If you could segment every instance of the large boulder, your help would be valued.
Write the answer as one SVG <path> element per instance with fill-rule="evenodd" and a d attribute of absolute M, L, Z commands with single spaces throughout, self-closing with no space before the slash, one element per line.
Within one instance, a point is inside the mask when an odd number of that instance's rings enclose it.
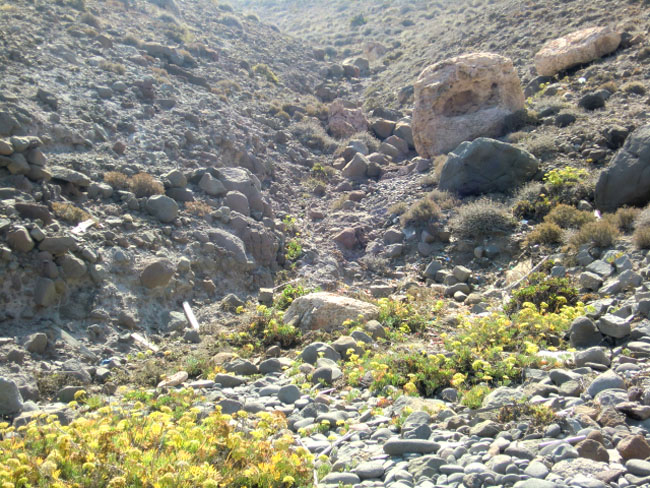
<path fill-rule="evenodd" d="M 535 56 L 535 65 L 537 72 L 540 76 L 552 76 L 561 71 L 574 66 L 590 62 L 612 52 L 617 49 L 621 41 L 621 35 L 607 27 L 593 27 L 574 32 L 566 36 L 547 42 Z"/>
<path fill-rule="evenodd" d="M 23 407 L 23 399 L 17 386 L 13 380 L 2 377 L 0 377 L 0 415 L 9 415 L 19 413 Z"/>
<path fill-rule="evenodd" d="M 331 135 L 338 138 L 346 138 L 358 132 L 364 132 L 368 130 L 368 122 L 361 109 L 349 108 L 340 100 L 336 100 L 329 106 L 328 123 L 328 128 Z"/>
<path fill-rule="evenodd" d="M 372 304 L 358 300 L 325 292 L 318 292 L 305 295 L 296 299 L 287 310 L 284 317 L 285 323 L 293 323 L 303 329 L 310 330 L 322 330 L 330 331 L 338 328 L 347 320 L 356 320 L 360 319 L 365 321 L 377 318 L 379 311 L 378 307 Z"/>
<path fill-rule="evenodd" d="M 595 202 L 598 209 L 609 212 L 615 210 L 619 207 L 625 205 L 643 206 L 650 201 L 650 125 L 645 125 L 634 132 L 629 136 L 621 150 L 616 154 L 608 168 L 601 173 L 595 189 Z"/>
<path fill-rule="evenodd" d="M 507 192 L 529 180 L 538 172 L 539 161 L 529 152 L 510 144 L 487 138 L 479 138 L 471 142 L 463 142 L 450 154 L 442 169 L 439 185 L 440 189 L 457 193 L 463 196 L 495 192 Z"/>
<path fill-rule="evenodd" d="M 486 53 L 474 53 L 451 58 L 432 65 L 424 69 L 415 84 L 415 103 L 412 128 L 415 148 L 422 157 L 429 158 L 452 150 L 462 142 L 482 136 L 495 137 L 503 133 L 505 120 L 507 116 L 524 108 L 525 99 L 518 76 L 510 59 L 496 54 Z"/>
<path fill-rule="evenodd" d="M 236 191 L 241 193 L 247 197 L 250 210 L 253 214 L 265 212 L 265 204 L 261 188 L 261 183 L 257 176 L 250 171 L 244 168 L 218 168 L 217 172 L 219 179 L 227 191 Z"/>
<path fill-rule="evenodd" d="M 177 216 L 179 208 L 177 203 L 171 198 L 165 195 L 155 195 L 148 198 L 146 203 L 146 207 L 150 214 L 157 218 L 160 222 L 167 223 L 173 222 Z"/>

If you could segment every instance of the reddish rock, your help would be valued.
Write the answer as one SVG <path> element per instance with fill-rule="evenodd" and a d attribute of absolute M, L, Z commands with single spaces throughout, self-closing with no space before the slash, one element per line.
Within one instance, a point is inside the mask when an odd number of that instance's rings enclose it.
<path fill-rule="evenodd" d="M 609 462 L 609 455 L 607 451 L 603 445 L 595 440 L 591 439 L 585 439 L 576 446 L 580 457 L 586 458 L 591 460 L 605 462 Z"/>
<path fill-rule="evenodd" d="M 347 249 L 352 249 L 359 243 L 355 229 L 351 228 L 346 228 L 334 236 L 334 241 L 342 246 Z"/>
<path fill-rule="evenodd" d="M 624 438 L 617 444 L 616 448 L 624 460 L 635 459 L 647 459 L 650 455 L 650 446 L 644 437 L 645 436 L 638 434 L 640 435 L 630 435 Z"/>
<path fill-rule="evenodd" d="M 113 146 L 113 149 L 117 154 L 122 155 L 125 153 L 126 149 L 126 144 L 121 141 L 117 141 Z"/>
<path fill-rule="evenodd" d="M 329 131 L 334 137 L 341 138 L 348 137 L 358 132 L 364 132 L 368 130 L 368 122 L 361 109 L 347 108 L 341 100 L 336 100 L 330 105 L 328 119 L 328 127 Z"/>

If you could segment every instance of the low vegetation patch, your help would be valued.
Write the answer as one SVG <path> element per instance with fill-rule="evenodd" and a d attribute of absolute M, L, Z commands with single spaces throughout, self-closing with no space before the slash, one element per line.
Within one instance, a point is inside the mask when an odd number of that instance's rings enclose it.
<path fill-rule="evenodd" d="M 252 71 L 256 74 L 264 77 L 270 82 L 274 84 L 278 84 L 280 80 L 279 80 L 278 76 L 274 73 L 268 65 L 261 63 L 253 66 Z"/>
<path fill-rule="evenodd" d="M 370 389 L 381 392 L 386 386 L 401 388 L 406 393 L 433 397 L 440 389 L 451 386 L 464 390 L 467 402 L 475 407 L 487 392 L 486 388 L 499 385 L 506 385 L 521 379 L 525 368 L 543 366 L 547 361 L 537 354 L 541 348 L 553 349 L 562 343 L 562 339 L 574 319 L 584 313 L 584 307 L 580 302 L 573 306 L 564 306 L 557 312 L 541 309 L 530 303 L 525 303 L 519 311 L 510 316 L 502 312 L 494 312 L 487 316 L 467 318 L 462 318 L 454 335 L 441 334 L 444 340 L 444 352 L 430 353 L 415 348 L 388 354 L 381 353 L 373 356 L 367 353 L 364 357 L 352 355 L 346 366 L 347 379 L 353 385 L 357 385 L 368 372 L 372 378 Z"/>
<path fill-rule="evenodd" d="M 531 274 L 520 288 L 513 292 L 512 298 L 505 307 L 505 312 L 510 315 L 521 310 L 527 304 L 532 304 L 539 308 L 541 313 L 558 313 L 564 306 L 572 306 L 576 304 L 578 300 L 578 293 L 576 288 L 572 286 L 568 279 L 563 277 L 552 277 L 543 272 L 537 272 Z"/>
<path fill-rule="evenodd" d="M 226 415 L 217 410 L 206 416 L 195 405 L 202 399 L 189 390 L 183 390 L 164 395 L 136 391 L 109 405 L 97 405 L 79 391 L 70 406 L 82 414 L 65 427 L 54 416 L 42 415 L 26 426 L 15 429 L 6 423 L 0 425 L 0 482 L 7 487 L 48 486 L 61 488 L 70 486 L 112 488 L 153 486 L 158 487 L 216 488 L 221 486 L 238 487 L 249 486 L 287 488 L 311 485 L 313 457 L 302 447 L 295 445 L 293 438 L 282 431 L 287 428 L 283 416 L 269 413 Z"/>

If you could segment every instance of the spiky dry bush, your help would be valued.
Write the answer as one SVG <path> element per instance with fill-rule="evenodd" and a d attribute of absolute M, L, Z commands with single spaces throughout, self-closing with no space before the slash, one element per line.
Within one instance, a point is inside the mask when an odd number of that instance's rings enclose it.
<path fill-rule="evenodd" d="M 504 205 L 486 198 L 483 198 L 474 202 L 461 206 L 456 214 L 451 220 L 451 227 L 455 236 L 462 239 L 479 239 L 500 233 L 509 233 L 515 226 L 515 222 L 507 207 Z"/>
<path fill-rule="evenodd" d="M 121 172 L 115 171 L 109 171 L 104 174 L 104 182 L 112 187 L 117 190 L 126 190 L 128 187 L 128 176 Z"/>
<path fill-rule="evenodd" d="M 189 213 L 196 216 L 200 217 L 204 217 L 212 212 L 213 208 L 208 204 L 202 201 L 193 201 L 185 203 L 185 210 Z"/>
<path fill-rule="evenodd" d="M 164 194 L 164 187 L 161 183 L 148 173 L 138 173 L 129 179 L 129 188 L 138 198 L 143 197 L 147 197 L 158 194 Z"/>
<path fill-rule="evenodd" d="M 557 244 L 561 242 L 563 233 L 562 228 L 552 222 L 543 222 L 535 227 L 526 238 L 527 244 Z"/>
<path fill-rule="evenodd" d="M 603 248 L 611 247 L 619 236 L 620 232 L 614 224 L 604 219 L 593 222 L 589 222 L 585 224 L 574 234 L 569 238 L 569 246 L 575 250 L 579 249 L 582 246 L 588 244 Z"/>
<path fill-rule="evenodd" d="M 52 202 L 52 208 L 55 215 L 59 218 L 68 222 L 76 224 L 83 221 L 90 219 L 91 215 L 87 212 L 81 209 L 70 203 L 66 202 Z"/>
<path fill-rule="evenodd" d="M 595 217 L 591 212 L 578 210 L 578 209 L 572 206 L 564 204 L 558 204 L 544 217 L 544 221 L 556 224 L 557 225 L 562 228 L 580 228 L 586 223 L 595 221 Z"/>

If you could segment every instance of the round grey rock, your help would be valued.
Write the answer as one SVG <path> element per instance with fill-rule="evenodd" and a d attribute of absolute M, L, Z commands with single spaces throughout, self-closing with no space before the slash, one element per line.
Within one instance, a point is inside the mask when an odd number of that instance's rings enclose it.
<path fill-rule="evenodd" d="M 0 415 L 9 415 L 21 412 L 23 408 L 23 400 L 19 390 L 15 382 L 11 380 L 0 376 Z"/>
<path fill-rule="evenodd" d="M 279 400 L 286 404 L 293 404 L 301 397 L 301 393 L 299 389 L 296 385 L 291 384 L 281 387 L 277 394 Z"/>

